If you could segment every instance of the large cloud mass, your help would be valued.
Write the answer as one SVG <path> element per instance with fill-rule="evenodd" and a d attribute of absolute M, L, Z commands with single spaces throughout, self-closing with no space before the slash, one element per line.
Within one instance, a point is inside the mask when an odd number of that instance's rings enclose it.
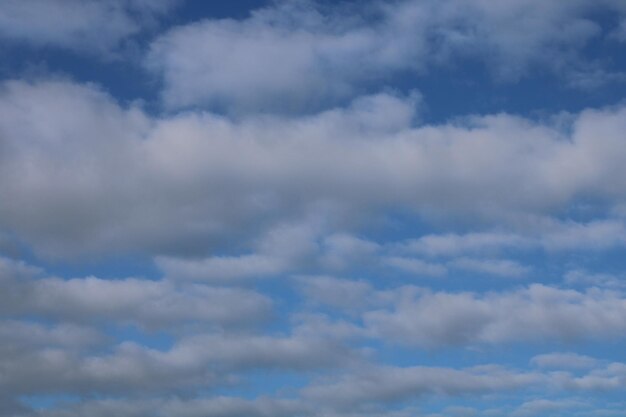
<path fill-rule="evenodd" d="M 626 105 L 620 98 L 626 76 L 623 54 L 626 7 L 622 1 L 456 0 L 345 1 L 279 0 L 248 9 L 242 3 L 128 0 L 0 1 L 0 385 L 0 415 L 11 417 L 281 417 L 623 416 L 626 369 L 622 353 L 626 329 Z M 430 104 L 443 102 L 444 116 L 427 118 Z"/>

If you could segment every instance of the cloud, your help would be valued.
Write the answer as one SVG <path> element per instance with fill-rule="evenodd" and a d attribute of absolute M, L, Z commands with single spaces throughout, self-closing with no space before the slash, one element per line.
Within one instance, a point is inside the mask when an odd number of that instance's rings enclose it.
<path fill-rule="evenodd" d="M 162 257 L 157 259 L 157 263 L 162 270 L 165 271 L 166 275 L 175 279 L 184 279 L 200 281 L 224 282 L 251 277 L 260 277 L 270 275 L 276 275 L 281 273 L 285 270 L 287 266 L 282 260 L 263 255 L 251 254 L 252 255 L 230 256 L 219 256 L 198 260 L 188 260 L 173 258 Z"/>
<path fill-rule="evenodd" d="M 81 338 L 72 342 L 55 343 L 54 339 L 47 343 L 25 343 L 21 334 L 9 335 L 3 343 L 1 364 L 3 371 L 0 386 L 4 392 L 15 396 L 71 393 L 78 396 L 128 394 L 133 397 L 141 393 L 184 393 L 195 390 L 229 386 L 241 381 L 242 373 L 255 370 L 274 371 L 316 371 L 353 365 L 359 362 L 359 355 L 335 341 L 296 335 L 282 337 L 248 334 L 215 333 L 211 334 L 197 334 L 177 340 L 169 350 L 159 350 L 128 341 L 111 345 L 101 343 L 89 350 Z M 51 335 L 69 331 L 65 325 L 45 330 Z"/>
<path fill-rule="evenodd" d="M 623 241 L 623 222 L 599 219 L 583 225 L 554 222 L 549 216 L 587 195 L 603 208 L 626 195 L 622 172 L 626 158 L 621 141 L 625 109 L 620 108 L 586 111 L 575 117 L 571 135 L 566 136 L 558 128 L 507 115 L 477 117 L 459 124 L 414 127 L 406 121 L 380 122 L 388 112 L 387 101 L 410 109 L 411 99 L 381 94 L 367 99 L 373 105 L 364 108 L 359 104 L 295 120 L 277 117 L 249 118 L 238 122 L 208 113 L 188 113 L 162 118 L 149 117 L 138 106 L 120 107 L 112 98 L 92 87 L 65 82 L 15 83 L 5 83 L 0 96 L 1 166 L 0 190 L 5 197 L 0 204 L 0 227 L 35 248 L 40 256 L 63 258 L 93 253 L 143 251 L 158 255 L 201 257 L 237 243 L 264 257 L 271 252 L 253 244 L 289 219 L 294 224 L 302 223 L 314 213 L 333 227 L 329 230 L 350 230 L 373 214 L 391 206 L 409 209 L 428 221 L 462 218 L 469 222 L 548 231 L 543 243 L 549 248 L 568 248 L 581 244 L 606 247 Z M 271 264 L 276 258 L 214 259 L 225 268 L 236 268 L 251 261 Z"/>
<path fill-rule="evenodd" d="M 616 40 L 620 42 L 626 42 L 626 18 L 622 18 L 619 24 L 610 34 L 611 37 Z"/>
<path fill-rule="evenodd" d="M 453 233 L 429 234 L 421 237 L 388 244 L 390 250 L 395 253 L 404 254 L 416 254 L 429 257 L 452 258 L 484 257 L 488 258 L 502 253 L 519 252 L 528 252 L 539 249 L 550 253 L 563 251 L 582 250 L 601 251 L 611 248 L 620 248 L 626 243 L 626 226 L 621 218 L 596 219 L 586 222 L 565 221 L 545 217 L 532 220 L 525 224 L 523 228 L 512 226 L 510 231 L 502 232 L 489 231 L 460 234 Z"/>
<path fill-rule="evenodd" d="M 491 232 L 475 232 L 461 235 L 452 233 L 442 234 L 432 234 L 426 235 L 417 239 L 408 240 L 402 243 L 400 249 L 404 251 L 421 254 L 428 256 L 456 256 L 477 253 L 479 254 L 497 252 L 511 248 L 517 249 L 526 247 L 529 243 L 527 238 L 515 234 Z"/>
<path fill-rule="evenodd" d="M 448 346 L 471 347 L 483 344 L 538 343 L 548 341 L 560 341 L 571 342 L 596 338 L 605 340 L 617 337 L 624 328 L 624 298 L 621 292 L 592 288 L 582 291 L 555 288 L 540 284 L 533 284 L 524 288 L 488 293 L 438 291 L 412 286 L 403 286 L 380 290 L 373 287 L 370 283 L 323 276 L 319 277 L 302 277 L 298 279 L 299 289 L 308 301 L 325 305 L 353 314 L 358 314 L 364 327 L 351 333 L 371 338 L 430 349 Z M 540 362 L 552 358 L 547 356 L 535 359 Z"/>
<path fill-rule="evenodd" d="M 24 265 L 0 258 L 3 273 L 0 277 L 4 290 L 0 296 L 0 311 L 5 315 L 14 316 L 19 315 L 61 319 L 76 323 L 87 322 L 104 323 L 111 320 L 120 323 L 135 324 L 149 328 L 159 328 L 186 324 L 201 323 L 208 325 L 234 325 L 258 322 L 261 318 L 269 316 L 272 303 L 267 297 L 249 290 L 191 285 L 182 288 L 167 282 L 132 278 L 109 280 L 92 277 L 69 279 L 45 277 L 35 279 Z"/>
<path fill-rule="evenodd" d="M 511 415 L 514 416 L 542 416 L 547 414 L 545 413 L 553 413 L 571 409 L 578 410 L 582 408 L 588 408 L 589 404 L 582 401 L 572 399 L 558 400 L 537 399 L 528 401 L 527 401 L 520 405 Z"/>
<path fill-rule="evenodd" d="M 88 415 L 94 417 L 105 417 L 113 415 L 121 417 L 142 417 L 146 416 L 164 417 L 168 416 L 191 417 L 198 417 L 208 415 L 219 417 L 241 417 L 245 416 L 258 417 L 292 416 L 301 411 L 299 405 L 290 400 L 278 400 L 271 398 L 260 398 L 253 400 L 247 400 L 235 397 L 219 396 L 212 398 L 199 398 L 187 400 L 175 399 L 155 399 L 133 400 L 112 399 L 94 400 L 68 407 L 64 410 L 42 410 L 35 414 L 40 417 L 76 417 Z"/>
<path fill-rule="evenodd" d="M 34 347 L 53 348 L 67 348 L 72 349 L 88 347 L 92 345 L 96 345 L 103 341 L 103 336 L 97 331 L 88 327 L 71 324 L 63 324 L 48 326 L 36 323 L 14 320 L 5 320 L 0 323 L 0 335 L 6 343 L 0 349 L 6 355 L 15 350 L 26 350 Z"/>
<path fill-rule="evenodd" d="M 564 276 L 564 282 L 569 285 L 576 286 L 592 286 L 619 289 L 623 288 L 626 284 L 620 276 L 604 273 L 594 273 L 580 269 L 574 269 L 566 272 Z"/>
<path fill-rule="evenodd" d="M 344 377 L 336 381 L 323 381 L 318 385 L 307 387 L 304 391 L 305 397 L 313 399 L 316 403 L 347 410 L 365 408 L 369 404 L 399 402 L 428 394 L 457 396 L 466 394 L 491 393 L 520 388 L 541 382 L 541 375 L 530 373 L 516 373 L 502 368 L 489 366 L 464 369 L 425 367 L 414 367 L 400 368 L 388 366 L 389 367 L 375 367 L 355 375 Z"/>
<path fill-rule="evenodd" d="M 0 11 L 0 39 L 19 42 L 38 47 L 52 46 L 96 54 L 107 54 L 118 48 L 125 39 L 139 33 L 151 19 L 168 11 L 177 0 L 160 0 L 148 2 L 143 0 L 109 0 L 105 1 L 89 0 L 5 0 Z"/>
<path fill-rule="evenodd" d="M 420 259 L 414 258 L 391 256 L 393 257 L 387 257 L 383 259 L 383 263 L 390 266 L 418 276 L 441 276 L 447 274 L 447 268 L 444 266 L 439 264 L 426 262 Z"/>
<path fill-rule="evenodd" d="M 316 232 L 311 224 L 304 223 L 300 224 L 279 224 L 272 228 L 253 245 L 256 252 L 235 256 L 215 256 L 199 259 L 186 259 L 162 256 L 155 259 L 159 268 L 164 271 L 167 277 L 174 280 L 189 280 L 222 283 L 242 281 L 255 278 L 280 275 L 298 266 L 301 262 L 317 252 L 317 246 L 315 242 Z"/>
<path fill-rule="evenodd" d="M 435 292 L 415 289 L 409 294 L 406 290 L 389 309 L 367 311 L 363 316 L 366 327 L 378 337 L 386 338 L 408 344 L 432 348 L 442 346 L 468 346 L 487 343 L 536 342 L 548 340 L 571 341 L 597 337 L 607 339 L 623 332 L 626 314 L 623 295 L 616 292 L 593 289 L 582 292 L 553 288 L 539 284 L 533 284 L 527 288 L 513 291 L 487 294 Z"/>
<path fill-rule="evenodd" d="M 151 46 L 147 61 L 147 66 L 163 76 L 165 88 L 164 101 L 170 107 L 183 107 L 195 104 L 203 104 L 232 111 L 247 111 L 258 109 L 298 112 L 310 108 L 318 108 L 328 100 L 345 99 L 355 95 L 354 78 L 363 82 L 382 76 L 385 70 L 406 66 L 405 60 L 415 55 L 404 49 L 406 41 L 397 42 L 387 28 L 394 23 L 385 21 L 383 28 L 365 26 L 365 20 L 356 13 L 349 16 L 322 13 L 314 2 L 292 1 L 278 3 L 253 12 L 250 18 L 243 20 L 206 20 L 175 28 L 158 38 Z M 419 44 L 418 37 L 411 44 Z"/>
<path fill-rule="evenodd" d="M 596 366 L 600 363 L 597 359 L 587 356 L 571 353 L 551 353 L 547 354 L 543 354 L 535 356 L 531 359 L 531 363 L 536 366 L 543 368 L 562 369 L 589 369 Z"/>
<path fill-rule="evenodd" d="M 512 278 L 518 278 L 526 275 L 530 272 L 531 268 L 520 264 L 514 261 L 503 259 L 474 259 L 465 257 L 453 260 L 449 265 L 453 266 L 455 268 L 472 272 Z"/>
<path fill-rule="evenodd" d="M 466 59 L 478 59 L 499 80 L 517 80 L 536 68 L 580 78 L 594 69 L 586 66 L 576 51 L 602 35 L 601 25 L 593 18 L 594 7 L 621 15 L 626 13 L 619 1 L 596 2 L 584 0 L 566 2 L 527 0 L 510 0 L 494 6 L 488 1 L 449 0 L 437 2 L 409 1 L 390 2 L 369 2 L 355 6 L 324 6 L 312 1 L 291 1 L 275 3 L 254 11 L 246 20 L 207 19 L 172 29 L 152 42 L 146 65 L 162 77 L 165 88 L 163 98 L 168 107 L 202 105 L 234 112 L 262 111 L 297 112 L 309 110 L 356 95 L 372 85 L 378 85 L 403 72 L 418 74 Z"/>
<path fill-rule="evenodd" d="M 626 385 L 626 364 L 617 362 L 613 362 L 603 367 L 596 368 L 581 376 L 575 376 L 569 373 L 554 374 L 554 384 L 568 390 L 585 392 L 586 391 L 597 392 L 617 390 L 623 389 Z"/>
<path fill-rule="evenodd" d="M 453 100 L 447 76 L 498 106 L 499 95 L 526 76 L 534 89 L 559 78 L 560 87 L 594 88 L 624 80 L 608 56 L 619 50 L 626 7 L 621 0 L 500 0 L 414 0 L 351 2 L 273 1 L 239 19 L 190 20 L 195 12 L 243 12 L 242 6 L 186 5 L 171 17 L 177 0 L 7 0 L 0 11 L 0 43 L 22 68 L 36 51 L 69 78 L 4 80 L 0 84 L 0 415 L 11 417 L 145 416 L 218 417 L 384 417 L 559 414 L 621 411 L 618 395 L 626 386 L 626 364 L 589 356 L 625 339 L 626 297 L 618 270 L 626 243 L 626 107 L 624 103 L 567 114 L 465 114 L 433 125 L 419 119 L 433 93 L 440 104 Z M 154 92 L 128 103 L 111 95 L 126 70 L 153 80 Z M 534 103 L 521 84 L 511 88 L 521 95 L 508 98 L 529 109 Z M 529 281 L 470 279 L 491 276 L 528 277 Z M 428 289 L 407 281 L 431 276 Z M 71 81 L 93 76 L 105 85 Z M 428 84 L 444 76 L 445 89 Z M 600 92 L 588 104 L 616 94 Z"/>
<path fill-rule="evenodd" d="M 380 249 L 380 245 L 374 242 L 356 237 L 345 233 L 336 233 L 324 238 L 320 248 L 322 252 L 321 256 L 320 263 L 326 267 L 335 270 L 346 269 L 356 265 L 369 265 Z"/>
<path fill-rule="evenodd" d="M 370 284 L 364 281 L 357 281 L 340 279 L 328 276 L 303 276 L 297 278 L 300 290 L 307 299 L 311 301 L 346 310 L 367 308 L 374 302 L 373 289 Z"/>

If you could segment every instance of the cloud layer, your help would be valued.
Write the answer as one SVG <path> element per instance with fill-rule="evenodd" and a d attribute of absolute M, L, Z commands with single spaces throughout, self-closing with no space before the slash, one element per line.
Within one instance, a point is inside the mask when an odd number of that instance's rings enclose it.
<path fill-rule="evenodd" d="M 11 417 L 205 417 L 316 417 L 623 416 L 626 367 L 621 353 L 626 331 L 626 146 L 626 104 L 620 100 L 626 78 L 623 56 L 626 8 L 622 1 L 455 0 L 343 1 L 288 0 L 261 2 L 247 10 L 242 2 L 218 3 L 169 0 L 7 0 L 0 9 L 0 165 L 0 415 Z M 440 118 L 427 116 L 435 104 L 446 109 Z"/>

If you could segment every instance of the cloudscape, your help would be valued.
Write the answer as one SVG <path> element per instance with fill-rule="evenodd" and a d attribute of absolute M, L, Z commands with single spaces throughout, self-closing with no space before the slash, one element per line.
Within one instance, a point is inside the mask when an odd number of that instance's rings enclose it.
<path fill-rule="evenodd" d="M 227 2 L 187 0 L 1 0 L 0 5 L 0 415 L 8 417 L 512 417 L 626 417 L 626 9 L 625 0 L 240 0 Z"/>

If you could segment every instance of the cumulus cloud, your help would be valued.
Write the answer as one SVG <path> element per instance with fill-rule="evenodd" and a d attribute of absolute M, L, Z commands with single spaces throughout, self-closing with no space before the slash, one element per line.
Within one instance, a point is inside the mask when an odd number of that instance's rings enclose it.
<path fill-rule="evenodd" d="M 371 306 L 375 299 L 375 295 L 372 287 L 369 283 L 362 281 L 345 280 L 327 276 L 304 276 L 297 279 L 301 291 L 306 298 L 311 301 L 346 310 L 366 308 Z"/>
<path fill-rule="evenodd" d="M 3 267 L 0 279 L 4 290 L 0 296 L 0 312 L 5 315 L 37 316 L 43 318 L 56 318 L 78 323 L 83 322 L 105 323 L 110 320 L 152 328 L 165 327 L 187 323 L 204 323 L 208 325 L 232 325 L 258 322 L 258 320 L 269 316 L 272 304 L 269 298 L 250 290 L 192 285 L 184 287 L 178 287 L 168 282 L 133 278 L 109 280 L 92 277 L 69 279 L 49 277 L 36 278 L 21 272 L 28 267 L 0 257 L 0 263 Z"/>
<path fill-rule="evenodd" d="M 523 224 L 523 228 L 511 226 L 509 231 L 495 231 L 473 232 L 462 234 L 451 233 L 429 234 L 419 237 L 389 244 L 390 250 L 395 253 L 404 254 L 414 254 L 432 258 L 445 258 L 454 259 L 455 257 L 485 259 L 506 253 L 517 252 L 527 253 L 538 249 L 552 253 L 564 251 L 595 251 L 600 252 L 607 249 L 623 247 L 626 242 L 626 227 L 622 219 L 614 217 L 586 222 L 563 221 L 552 218 L 544 217 L 535 219 Z"/>
<path fill-rule="evenodd" d="M 136 250 L 165 255 L 203 255 L 220 245 L 245 244 L 261 257 L 209 260 L 229 272 L 253 262 L 267 271 L 281 269 L 253 241 L 293 217 L 296 225 L 317 211 L 337 228 L 354 225 L 376 211 L 393 205 L 411 210 L 428 219 L 451 219 L 457 216 L 517 228 L 546 230 L 545 247 L 566 248 L 582 244 L 603 248 L 623 241 L 623 222 L 609 219 L 565 226 L 546 217 L 583 196 L 596 199 L 601 207 L 625 196 L 626 183 L 620 180 L 626 157 L 620 140 L 626 118 L 622 108 L 586 111 L 575 117 L 570 136 L 555 127 L 507 115 L 476 117 L 460 124 L 413 127 L 407 120 L 382 122 L 390 101 L 404 108 L 412 108 L 412 100 L 385 94 L 366 98 L 371 107 L 356 105 L 294 120 L 277 117 L 251 118 L 237 122 L 208 113 L 190 113 L 154 119 L 135 106 L 125 108 L 93 87 L 63 82 L 24 83 L 6 82 L 0 95 L 1 167 L 0 189 L 5 197 L 0 203 L 1 227 L 31 244 L 41 256 L 62 257 L 88 253 Z"/>
<path fill-rule="evenodd" d="M 542 368 L 565 369 L 588 369 L 597 366 L 600 362 L 596 359 L 588 356 L 565 352 L 563 353 L 552 353 L 537 355 L 530 360 L 532 364 Z"/>
<path fill-rule="evenodd" d="M 344 233 L 335 233 L 325 237 L 321 245 L 320 251 L 322 252 L 320 261 L 324 266 L 334 270 L 338 270 L 348 268 L 354 265 L 370 265 L 372 258 L 375 258 L 380 249 L 380 245 L 375 242 L 360 238 Z"/>
<path fill-rule="evenodd" d="M 117 48 L 124 39 L 140 32 L 151 19 L 169 10 L 178 0 L 158 0 L 150 2 L 143 0 L 5 0 L 0 11 L 0 39 L 20 42 L 40 47 L 52 46 L 99 54 L 108 53 Z"/>
<path fill-rule="evenodd" d="M 447 270 L 445 266 L 439 264 L 426 262 L 420 259 L 405 257 L 391 256 L 383 259 L 383 262 L 387 265 L 407 272 L 419 276 L 441 276 L 446 274 Z"/>
<path fill-rule="evenodd" d="M 567 372 L 554 375 L 554 383 L 562 388 L 575 391 L 587 391 L 596 392 L 618 390 L 623 389 L 626 385 L 626 364 L 618 362 L 614 362 L 602 367 L 596 368 L 581 376 L 577 376 Z"/>
<path fill-rule="evenodd" d="M 310 224 L 303 223 L 301 224 L 280 224 L 271 229 L 253 245 L 255 252 L 236 256 L 214 256 L 198 259 L 187 259 L 163 256 L 156 258 L 156 263 L 165 273 L 168 278 L 175 280 L 190 280 L 212 282 L 235 282 L 253 278 L 279 275 L 297 267 L 304 260 L 317 251 L 317 246 L 314 241 L 317 233 Z"/>
<path fill-rule="evenodd" d="M 536 399 L 534 400 L 526 401 L 517 408 L 511 415 L 514 416 L 539 416 L 566 410 L 578 410 L 588 408 L 589 404 L 583 401 L 571 399 L 559 400 Z"/>
<path fill-rule="evenodd" d="M 623 277 L 606 273 L 592 273 L 588 271 L 580 269 L 574 269 L 566 272 L 564 276 L 564 282 L 569 285 L 574 286 L 592 286 L 610 288 L 619 289 L 623 288 L 626 284 Z"/>
<path fill-rule="evenodd" d="M 276 337 L 247 334 L 198 334 L 180 339 L 169 350 L 159 350 L 128 341 L 112 345 L 98 344 L 96 349 L 86 349 L 82 339 L 77 339 L 70 346 L 69 341 L 59 344 L 53 340 L 48 343 L 26 343 L 17 335 L 10 335 L 3 343 L 1 364 L 3 373 L 0 384 L 4 392 L 15 396 L 71 393 L 82 396 L 91 394 L 104 395 L 131 393 L 183 393 L 192 388 L 205 389 L 234 384 L 241 372 L 254 370 L 277 371 L 313 371 L 348 366 L 359 362 L 358 356 L 348 348 L 334 341 L 297 335 Z M 66 327 L 60 326 L 46 331 L 53 336 L 63 332 L 71 335 Z"/>
<path fill-rule="evenodd" d="M 399 249 L 428 256 L 455 256 L 476 253 L 480 254 L 497 252 L 511 248 L 519 249 L 528 245 L 527 238 L 513 234 L 490 232 L 475 232 L 461 235 L 448 233 L 446 234 L 431 234 L 403 242 Z"/>
<path fill-rule="evenodd" d="M 555 288 L 540 284 L 533 284 L 527 287 L 511 290 L 484 293 L 437 291 L 414 286 L 403 286 L 386 289 L 376 289 L 370 283 L 323 276 L 319 277 L 302 277 L 297 280 L 301 291 L 309 301 L 322 304 L 348 312 L 360 314 L 364 327 L 359 331 L 360 337 L 371 337 L 430 349 L 448 346 L 472 347 L 477 345 L 522 342 L 562 341 L 569 342 L 599 338 L 605 340 L 616 338 L 623 331 L 626 304 L 622 292 L 592 288 L 582 291 Z M 535 361 L 537 365 L 549 360 L 552 356 L 537 356 Z"/>
<path fill-rule="evenodd" d="M 474 259 L 465 257 L 453 260 L 450 264 L 452 266 L 459 269 L 477 273 L 513 278 L 518 278 L 528 274 L 532 268 L 520 264 L 514 261 L 503 259 Z"/>
<path fill-rule="evenodd" d="M 364 324 L 379 337 L 388 338 L 408 344 L 433 348 L 438 346 L 455 345 L 465 346 L 484 343 L 521 342 L 553 340 L 560 341 L 572 341 L 597 337 L 610 338 L 624 331 L 626 304 L 622 295 L 616 292 L 592 289 L 583 292 L 558 289 L 539 284 L 534 284 L 526 288 L 508 292 L 482 294 L 437 292 L 413 289 L 412 293 L 405 292 L 389 309 L 374 310 L 364 313 Z"/>
<path fill-rule="evenodd" d="M 240 417 L 244 416 L 259 417 L 290 416 L 296 415 L 301 412 L 301 406 L 293 401 L 268 398 L 260 398 L 253 400 L 247 400 L 235 397 L 220 396 L 212 398 L 198 398 L 189 400 L 173 399 L 125 400 L 116 399 L 94 400 L 68 407 L 64 410 L 52 409 L 41 410 L 35 414 L 41 417 L 76 417 L 88 415 L 95 417 L 104 417 L 113 415 L 121 417 L 142 417 L 146 416 L 165 417 L 173 416 L 188 417 L 199 417 L 209 415 L 217 417 Z M 22 413 L 16 416 L 22 417 Z M 32 414 L 23 414 L 27 416 Z"/>
<path fill-rule="evenodd" d="M 346 7 L 324 7 L 312 1 L 296 1 L 278 2 L 253 12 L 250 17 L 242 20 L 208 19 L 172 29 L 153 42 L 146 64 L 162 76 L 165 85 L 164 100 L 169 107 L 204 105 L 236 112 L 255 110 L 290 112 L 318 108 L 325 103 L 341 100 L 404 71 L 419 73 L 467 58 L 478 58 L 500 80 L 517 80 L 531 69 L 547 69 L 580 77 L 592 71 L 578 57 L 576 51 L 602 35 L 601 25 L 593 18 L 594 7 L 624 15 L 626 11 L 618 0 L 608 0 L 601 3 L 586 0 L 566 1 L 509 0 L 496 6 L 487 1 L 450 0 L 433 2 L 407 0 L 389 4 L 373 2 Z"/>
<path fill-rule="evenodd" d="M 527 373 L 518 373 L 494 366 L 487 366 L 464 369 L 441 368 L 427 367 L 408 367 L 404 368 L 388 367 L 374 367 L 356 375 L 352 375 L 342 378 L 337 381 L 323 381 L 318 385 L 305 388 L 304 395 L 326 406 L 331 405 L 345 410 L 364 408 L 369 404 L 376 403 L 397 402 L 427 394 L 444 395 L 460 395 L 472 393 L 490 393 L 524 387 L 537 382 L 542 378 L 539 374 Z"/>
<path fill-rule="evenodd" d="M 594 89 L 601 84 L 623 82 L 624 75 L 613 70 L 623 62 L 605 58 L 621 47 L 625 7 L 622 0 L 523 0 L 273 1 L 247 14 L 237 5 L 181 2 L 180 14 L 165 17 L 178 0 L 5 0 L 0 7 L 0 45 L 19 68 L 30 68 L 33 55 L 68 76 L 5 80 L 0 85 L 0 415 L 11 417 L 206 417 L 415 417 L 507 416 L 622 411 L 616 396 L 626 387 L 626 364 L 597 357 L 612 343 L 623 343 L 626 329 L 626 296 L 619 271 L 626 246 L 626 106 L 621 103 L 569 113 L 506 113 L 519 107 L 496 104 L 507 83 L 522 80 L 538 90 L 556 78 L 564 85 Z M 435 91 L 441 104 L 454 108 L 451 85 L 461 83 L 491 101 L 502 113 L 458 115 L 435 125 L 420 119 Z M 154 88 L 135 101 L 125 101 L 106 92 L 135 81 Z M 244 17 L 191 21 L 198 11 Z M 525 93 L 509 99 L 544 109 Z M 618 91 L 586 101 L 591 106 L 618 95 Z M 550 101 L 579 109 L 564 96 Z M 445 89 L 425 84 L 443 76 Z M 528 280 L 484 279 L 491 276 Z"/>

